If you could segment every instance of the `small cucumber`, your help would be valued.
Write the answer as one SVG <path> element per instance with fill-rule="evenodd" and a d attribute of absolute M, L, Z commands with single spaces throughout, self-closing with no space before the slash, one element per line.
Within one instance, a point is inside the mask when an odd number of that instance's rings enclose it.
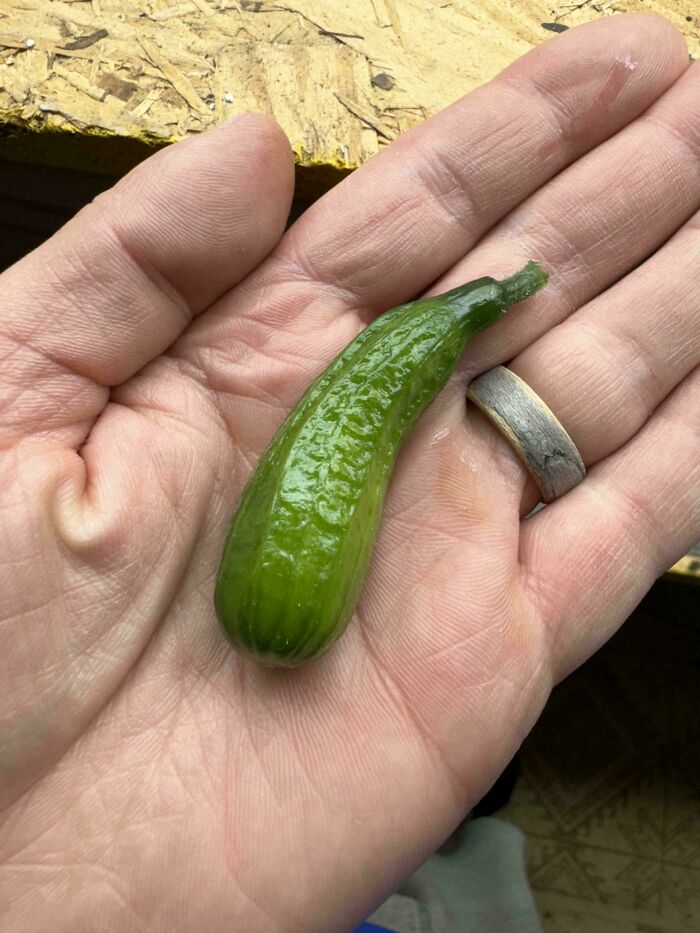
<path fill-rule="evenodd" d="M 548 276 L 532 261 L 518 273 L 502 281 L 484 277 L 438 296 L 417 300 L 386 312 L 358 335 L 304 394 L 260 459 L 244 491 L 229 532 L 216 582 L 215 607 L 226 635 L 237 650 L 267 665 L 295 666 L 322 653 L 343 632 L 357 604 L 378 530 L 386 492 L 398 450 L 417 419 L 446 383 L 471 336 L 499 319 L 509 305 L 528 297 L 544 285 Z"/>

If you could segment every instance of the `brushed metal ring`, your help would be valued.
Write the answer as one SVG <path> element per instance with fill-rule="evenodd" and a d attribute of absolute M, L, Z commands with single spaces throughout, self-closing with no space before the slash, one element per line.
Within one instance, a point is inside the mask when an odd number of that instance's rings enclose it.
<path fill-rule="evenodd" d="M 489 419 L 508 440 L 537 485 L 544 503 L 553 502 L 580 483 L 586 477 L 586 469 L 580 454 L 569 434 L 546 404 L 520 377 L 504 366 L 497 366 L 474 379 L 467 388 L 467 396 Z"/>

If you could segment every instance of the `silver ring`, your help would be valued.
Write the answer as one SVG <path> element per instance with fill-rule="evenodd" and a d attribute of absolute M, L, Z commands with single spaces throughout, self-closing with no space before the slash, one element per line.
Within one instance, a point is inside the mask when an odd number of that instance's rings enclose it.
<path fill-rule="evenodd" d="M 532 477 L 542 496 L 542 502 L 549 503 L 558 499 L 581 482 L 586 477 L 586 469 L 580 454 L 570 436 L 543 400 L 519 377 L 506 367 L 498 366 L 475 378 L 467 388 L 467 397 L 474 402 L 508 440 Z"/>

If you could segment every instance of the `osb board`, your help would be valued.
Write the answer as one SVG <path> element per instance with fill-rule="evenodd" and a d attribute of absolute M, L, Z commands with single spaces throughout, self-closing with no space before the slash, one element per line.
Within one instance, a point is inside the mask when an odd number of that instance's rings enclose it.
<path fill-rule="evenodd" d="M 244 108 L 272 112 L 288 134 L 300 166 L 318 167 L 321 189 L 334 179 L 333 173 L 356 167 L 390 139 L 484 81 L 529 48 L 551 37 L 553 30 L 624 10 L 657 10 L 687 34 L 691 55 L 700 56 L 700 14 L 696 0 L 609 0 L 562 3 L 558 0 L 434 0 L 211 0 L 148 0 L 144 3 L 133 0 L 0 0 L 0 120 L 4 125 L 0 155 L 10 159 L 79 166 L 113 173 L 123 171 L 148 153 L 149 148 L 201 131 Z"/>
<path fill-rule="evenodd" d="M 530 883 L 547 933 L 696 933 L 700 928 L 700 705 L 700 639 L 698 590 L 664 583 L 658 583 L 616 636 L 589 661 L 555 689 L 541 717 L 519 752 L 521 772 L 508 807 L 498 814 L 518 825 L 527 835 Z"/>
<path fill-rule="evenodd" d="M 700 541 L 694 548 L 685 556 L 670 568 L 669 573 L 679 576 L 690 582 L 694 582 L 700 585 Z"/>

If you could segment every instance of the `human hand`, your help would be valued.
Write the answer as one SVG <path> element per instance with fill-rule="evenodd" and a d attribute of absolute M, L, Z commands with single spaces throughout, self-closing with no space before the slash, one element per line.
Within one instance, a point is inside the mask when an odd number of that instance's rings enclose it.
<path fill-rule="evenodd" d="M 294 181 L 288 144 L 271 120 L 252 115 L 157 154 L 0 279 L 4 304 L 0 324 L 0 520 L 4 545 L 0 576 L 0 916 L 7 931 L 264 931 L 344 931 L 358 922 L 440 843 L 497 776 L 535 720 L 553 683 L 581 662 L 617 628 L 651 584 L 700 534 L 700 236 L 696 212 L 700 206 L 700 75 L 676 30 L 659 18 L 615 16 L 565 34 L 536 49 L 488 84 L 399 140 L 317 203 L 282 237 Z M 310 381 L 372 316 L 429 288 L 437 292 L 482 274 L 506 275 L 532 257 L 552 273 L 549 287 L 471 343 L 464 364 L 422 420 L 399 457 L 370 574 L 356 617 L 341 641 L 318 661 L 293 672 L 263 670 L 230 651 L 211 609 L 214 577 L 235 502 L 255 460 Z M 571 433 L 591 471 L 583 484 L 544 510 L 522 521 L 536 500 L 522 467 L 501 437 L 463 399 L 468 378 L 505 360 L 543 397 Z"/>

